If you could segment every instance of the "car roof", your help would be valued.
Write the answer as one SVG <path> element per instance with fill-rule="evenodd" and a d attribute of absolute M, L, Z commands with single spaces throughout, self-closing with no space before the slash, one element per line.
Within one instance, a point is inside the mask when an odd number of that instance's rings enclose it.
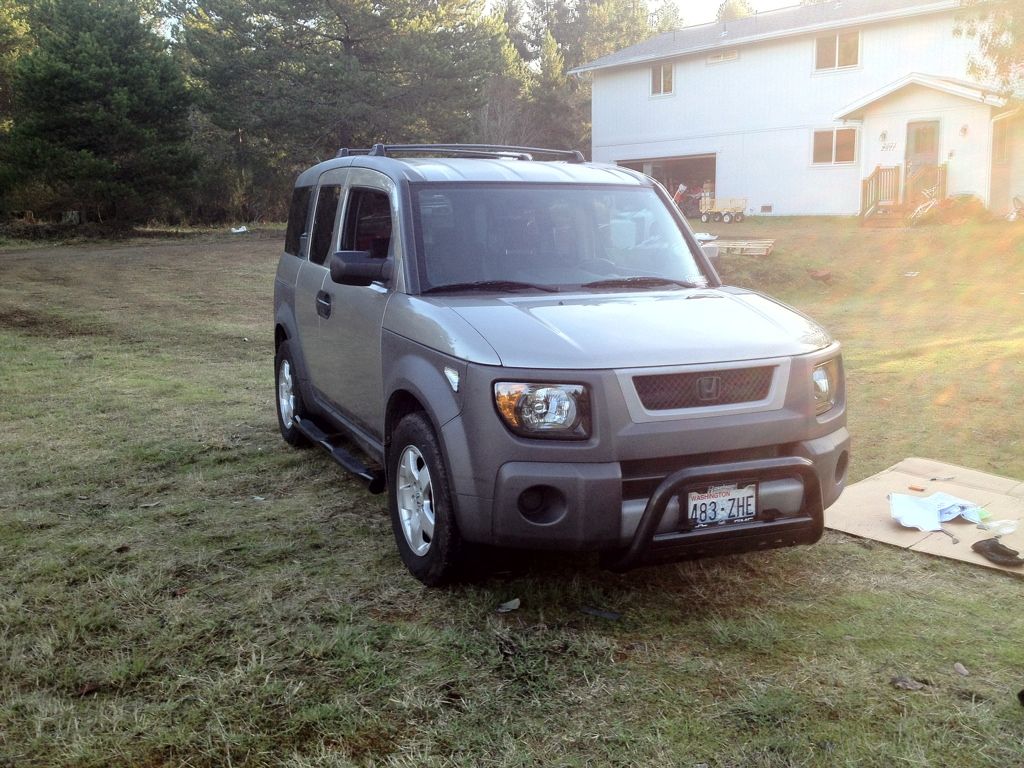
<path fill-rule="evenodd" d="M 296 181 L 296 186 L 313 186 L 324 172 L 338 168 L 354 167 L 374 169 L 397 181 L 418 182 L 556 183 L 566 184 L 653 186 L 653 181 L 637 171 L 612 165 L 557 161 L 544 161 L 509 158 L 421 157 L 386 157 L 357 155 L 336 158 L 320 163 L 303 172 Z"/>

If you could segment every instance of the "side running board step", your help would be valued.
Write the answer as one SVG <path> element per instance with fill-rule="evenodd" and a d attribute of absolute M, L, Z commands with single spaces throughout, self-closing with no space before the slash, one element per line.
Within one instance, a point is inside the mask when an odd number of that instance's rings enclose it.
<path fill-rule="evenodd" d="M 323 431 L 315 422 L 308 418 L 302 419 L 296 416 L 293 423 L 299 431 L 313 442 L 325 449 L 334 460 L 349 472 L 366 482 L 369 491 L 374 494 L 382 493 L 386 487 L 385 473 L 379 468 L 373 468 L 366 465 L 363 461 L 341 445 L 332 441 L 341 439 Z"/>

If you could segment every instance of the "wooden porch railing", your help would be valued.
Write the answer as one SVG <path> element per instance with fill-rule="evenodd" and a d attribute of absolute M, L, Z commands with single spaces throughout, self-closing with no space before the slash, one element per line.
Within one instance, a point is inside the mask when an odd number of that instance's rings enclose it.
<path fill-rule="evenodd" d="M 860 212 L 861 218 L 866 218 L 872 215 L 880 204 L 898 204 L 901 199 L 901 166 L 877 166 L 870 176 L 862 180 Z"/>

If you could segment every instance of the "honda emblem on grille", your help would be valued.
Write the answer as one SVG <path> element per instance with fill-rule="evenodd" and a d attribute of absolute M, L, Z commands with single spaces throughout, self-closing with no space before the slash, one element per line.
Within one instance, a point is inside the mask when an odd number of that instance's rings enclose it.
<path fill-rule="evenodd" d="M 718 400 L 720 396 L 721 379 L 717 376 L 702 376 L 697 381 L 697 393 L 700 400 L 704 402 L 709 402 Z"/>

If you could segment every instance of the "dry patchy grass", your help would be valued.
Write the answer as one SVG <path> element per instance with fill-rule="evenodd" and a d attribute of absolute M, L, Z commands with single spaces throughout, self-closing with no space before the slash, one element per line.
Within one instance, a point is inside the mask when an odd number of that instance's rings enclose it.
<path fill-rule="evenodd" d="M 272 399 L 271 289 L 280 233 L 244 237 L 9 252 L 0 261 L 0 765 L 585 766 L 1021 765 L 1024 752 L 1024 714 L 1014 695 L 1024 684 L 1020 580 L 832 534 L 813 547 L 659 567 L 619 576 L 596 570 L 591 559 L 532 556 L 477 583 L 440 591 L 423 589 L 403 571 L 381 505 L 319 453 L 288 450 L 276 433 Z M 837 221 L 775 220 L 741 225 L 779 240 L 773 258 L 726 260 L 725 274 L 773 293 L 818 317 L 845 342 L 857 478 L 916 453 L 1024 477 L 1018 405 L 1024 398 L 1024 230 L 997 225 L 870 233 Z M 889 683 L 898 674 L 927 683 L 920 691 L 897 690 Z M 519 612 L 498 616 L 493 608 L 513 596 L 524 601 Z M 807 268 L 832 270 L 831 286 L 810 279 Z M 585 614 L 586 606 L 620 613 L 618 621 Z M 972 672 L 963 678 L 951 668 L 958 660 Z"/>

